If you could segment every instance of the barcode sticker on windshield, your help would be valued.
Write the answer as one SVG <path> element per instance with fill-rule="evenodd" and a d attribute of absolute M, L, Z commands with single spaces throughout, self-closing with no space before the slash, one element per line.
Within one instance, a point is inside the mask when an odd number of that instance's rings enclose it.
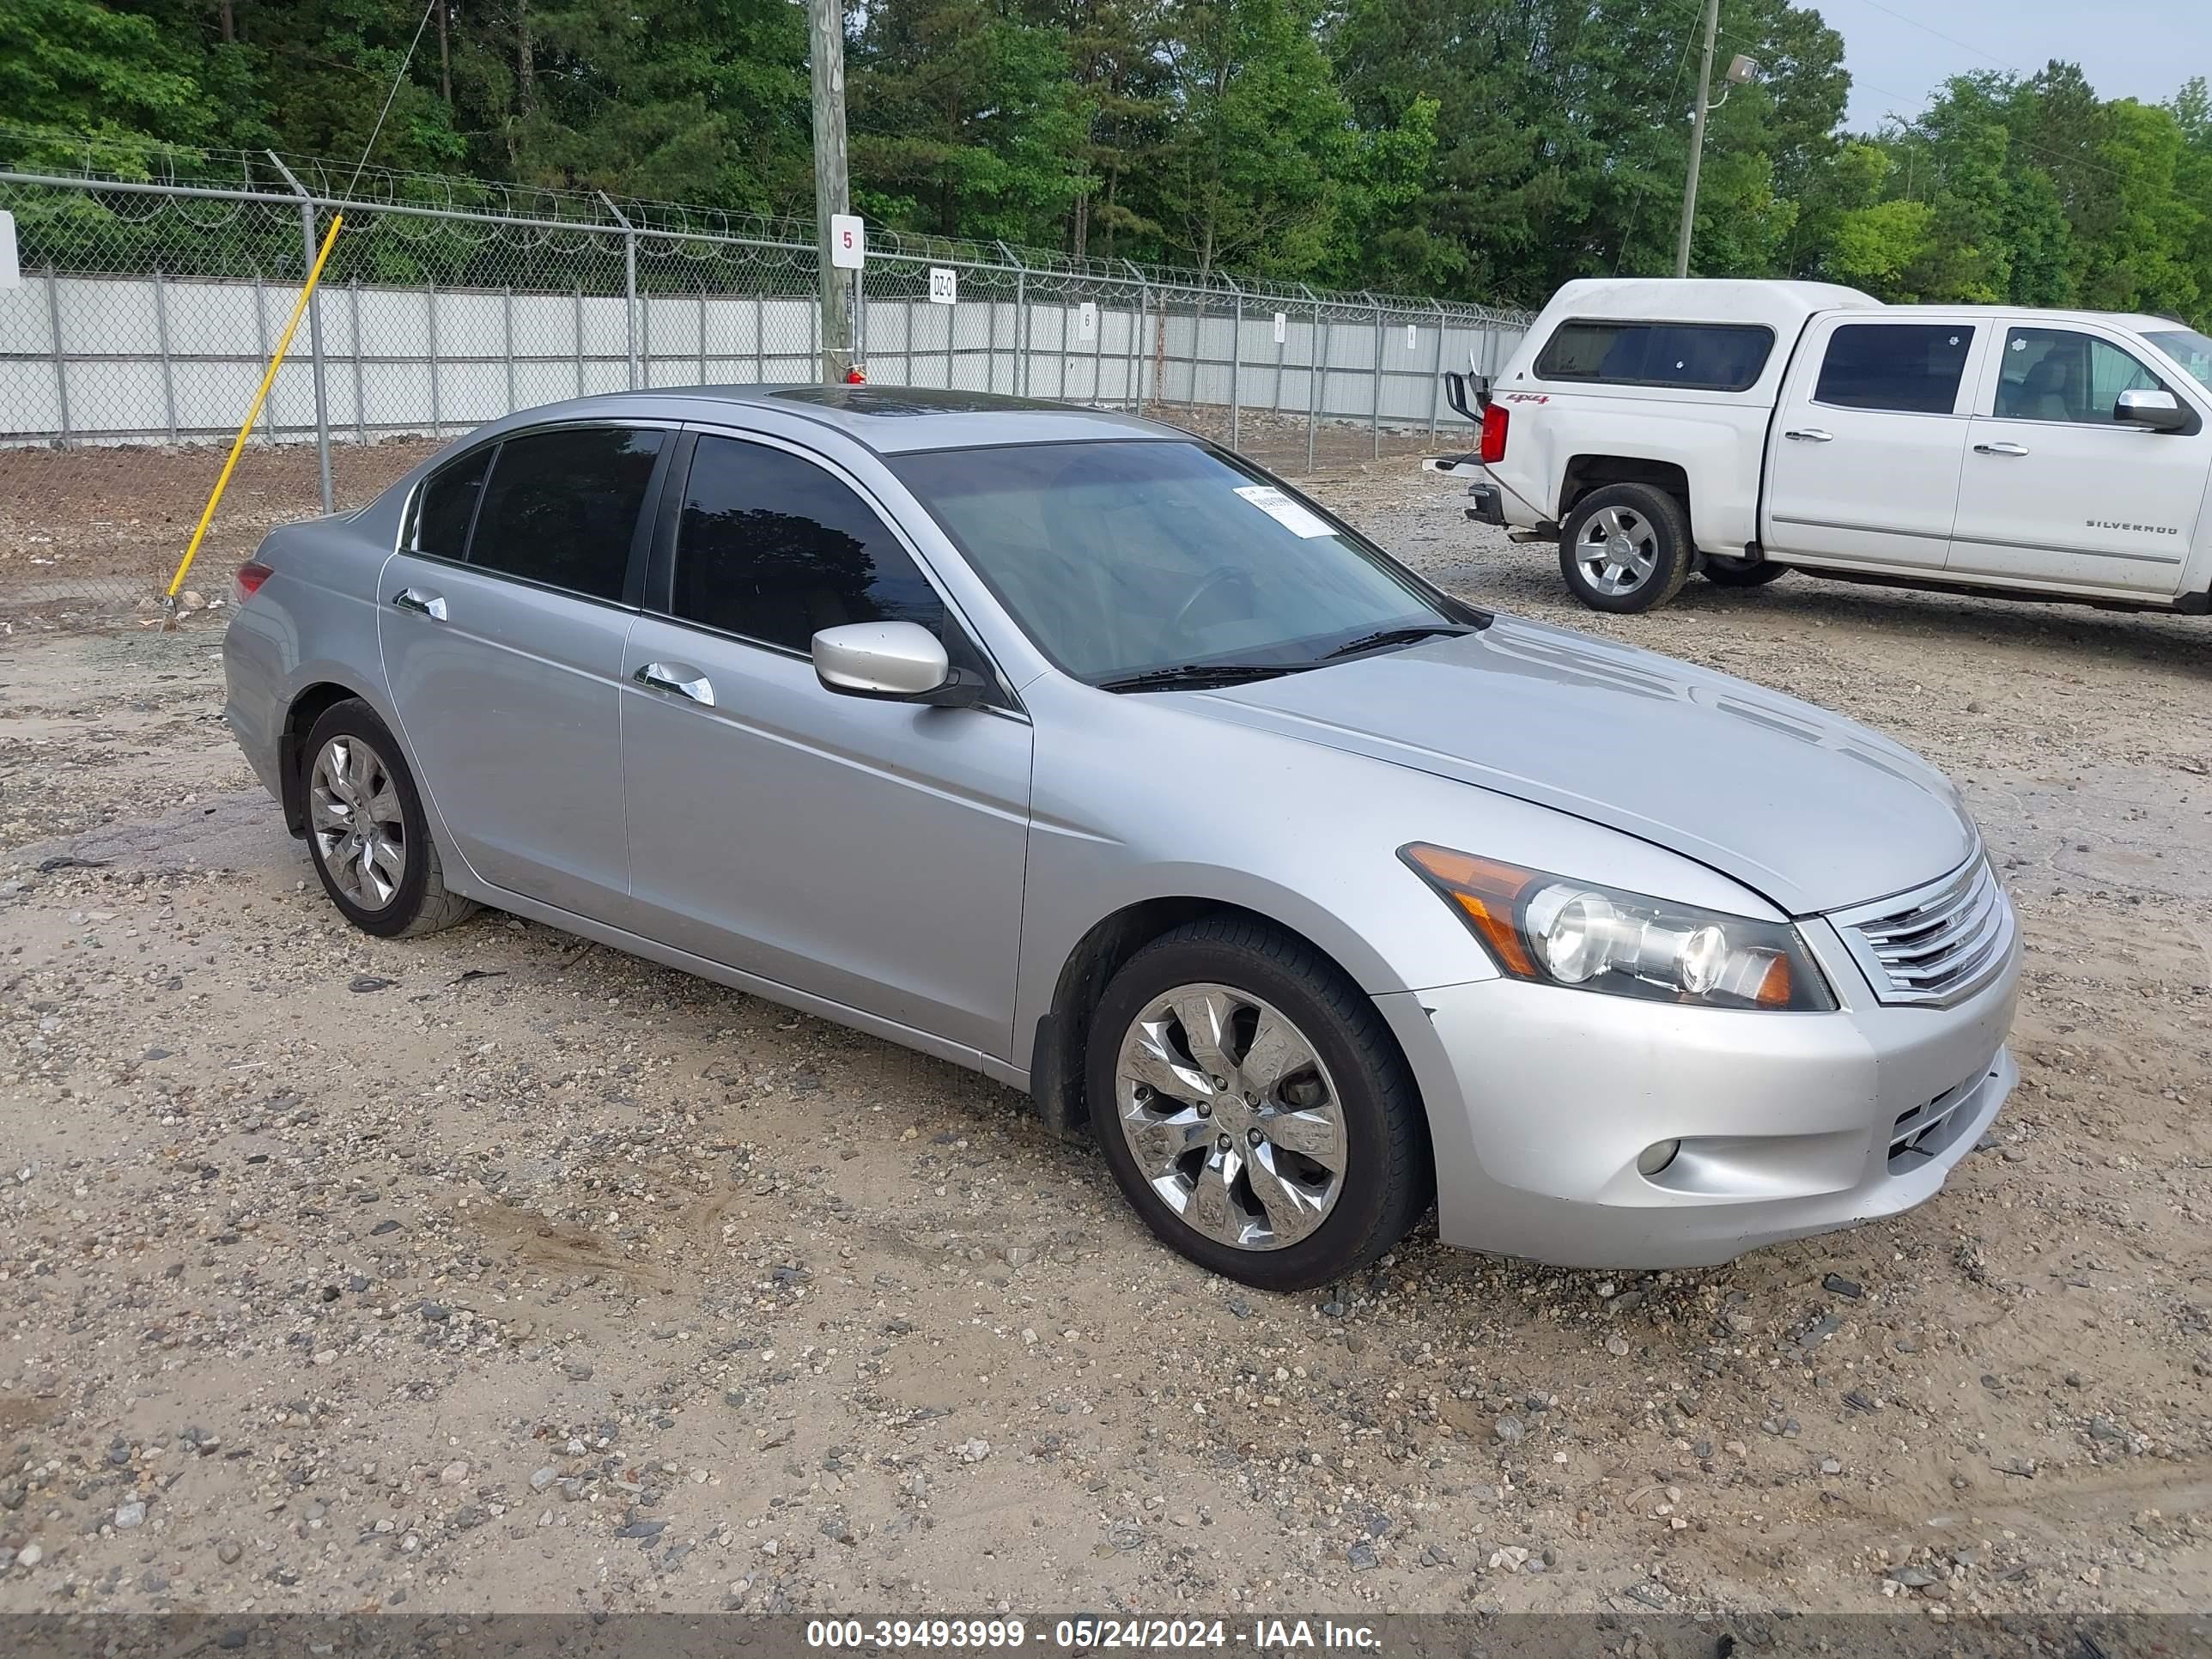
<path fill-rule="evenodd" d="M 1238 488 L 1234 492 L 1300 537 L 1309 538 L 1329 536 L 1336 533 L 1328 523 L 1275 487 L 1254 485 Z"/>

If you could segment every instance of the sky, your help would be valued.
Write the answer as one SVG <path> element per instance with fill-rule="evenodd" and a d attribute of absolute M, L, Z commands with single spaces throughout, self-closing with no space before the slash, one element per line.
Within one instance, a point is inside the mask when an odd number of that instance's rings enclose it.
<path fill-rule="evenodd" d="M 1853 84 L 1847 123 L 1853 131 L 1870 131 L 1892 112 L 1908 118 L 1920 112 L 1930 90 L 1951 75 L 1982 70 L 2014 70 L 2032 74 L 2054 57 L 2079 63 L 2099 95 L 2162 102 L 2191 74 L 2212 75 L 2212 0 L 1811 0 L 1827 23 L 1842 35 Z"/>

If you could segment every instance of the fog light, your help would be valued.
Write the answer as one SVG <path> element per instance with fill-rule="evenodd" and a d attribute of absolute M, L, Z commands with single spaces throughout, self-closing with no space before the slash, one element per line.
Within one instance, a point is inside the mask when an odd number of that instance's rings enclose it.
<path fill-rule="evenodd" d="M 1641 1152 L 1636 1161 L 1636 1167 L 1640 1174 L 1648 1177 L 1662 1172 L 1670 1165 L 1679 1152 L 1680 1143 L 1679 1139 L 1668 1139 L 1653 1143 Z"/>

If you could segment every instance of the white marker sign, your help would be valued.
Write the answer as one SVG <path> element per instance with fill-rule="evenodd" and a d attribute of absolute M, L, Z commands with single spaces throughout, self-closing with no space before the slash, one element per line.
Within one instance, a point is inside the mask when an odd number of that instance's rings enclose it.
<path fill-rule="evenodd" d="M 866 258 L 865 224 L 861 216 L 854 215 L 832 215 L 830 222 L 831 263 L 835 268 L 857 270 L 864 268 Z"/>
<path fill-rule="evenodd" d="M 1418 332 L 1416 325 L 1410 323 L 1407 325 L 1406 335 L 1407 350 L 1417 349 Z"/>
<path fill-rule="evenodd" d="M 1078 318 L 1078 333 L 1079 340 L 1089 341 L 1095 339 L 1097 334 L 1097 309 L 1095 301 L 1084 301 L 1079 304 Z"/>
<path fill-rule="evenodd" d="M 15 223 L 12 213 L 0 210 L 0 289 L 14 289 L 21 285 L 21 275 Z"/>
<path fill-rule="evenodd" d="M 1285 343 L 1287 330 L 1287 315 L 1280 311 L 1273 313 L 1273 342 L 1279 344 Z"/>
<path fill-rule="evenodd" d="M 957 274 L 954 269 L 933 267 L 929 271 L 929 301 L 939 305 L 954 305 L 957 301 Z"/>

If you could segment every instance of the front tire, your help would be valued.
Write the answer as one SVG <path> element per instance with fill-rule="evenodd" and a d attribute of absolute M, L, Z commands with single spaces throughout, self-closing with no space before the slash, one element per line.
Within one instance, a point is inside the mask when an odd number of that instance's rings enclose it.
<path fill-rule="evenodd" d="M 301 750 L 301 789 L 311 857 L 326 894 L 348 921 L 366 933 L 386 938 L 417 936 L 453 927 L 474 912 L 475 903 L 448 890 L 417 789 L 392 733 L 373 708 L 360 699 L 346 699 L 330 707 L 316 720 Z"/>
<path fill-rule="evenodd" d="M 1614 614 L 1639 613 L 1668 603 L 1678 594 L 1690 574 L 1692 554 L 1686 512 L 1677 498 L 1650 484 L 1616 483 L 1593 489 L 1577 501 L 1560 530 L 1561 569 L 1569 588 L 1586 607 Z"/>
<path fill-rule="evenodd" d="M 1094 1130 L 1118 1185 L 1157 1237 L 1201 1267 L 1260 1289 L 1285 1291 L 1316 1287 L 1373 1263 L 1401 1239 L 1432 1197 L 1431 1157 L 1418 1093 L 1401 1054 L 1372 1004 L 1336 967 L 1304 944 L 1257 921 L 1224 915 L 1182 926 L 1136 952 L 1112 979 L 1091 1019 L 1085 1081 Z"/>

